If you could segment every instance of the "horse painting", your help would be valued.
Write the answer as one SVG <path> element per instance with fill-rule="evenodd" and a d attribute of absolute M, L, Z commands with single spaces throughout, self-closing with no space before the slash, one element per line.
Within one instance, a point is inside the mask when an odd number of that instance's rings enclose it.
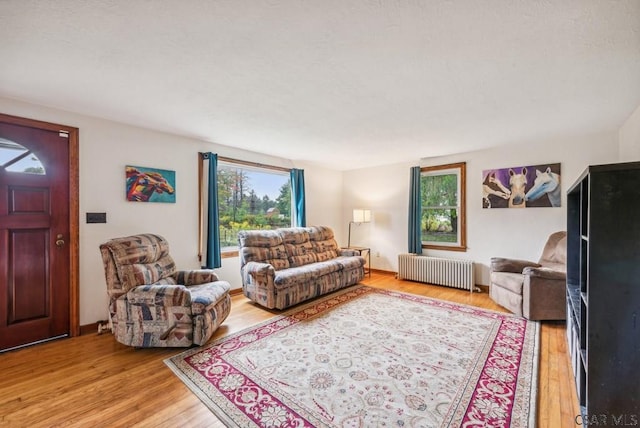
<path fill-rule="evenodd" d="M 529 189 L 525 196 L 525 201 L 534 201 L 546 194 L 552 207 L 557 207 L 561 206 L 561 198 L 560 175 L 551 171 L 551 167 L 547 167 L 543 172 L 537 169 L 535 170 L 536 176 L 533 187 Z"/>
<path fill-rule="evenodd" d="M 561 167 L 559 163 L 551 164 L 516 166 L 508 168 L 502 168 L 483 170 L 482 180 L 483 208 L 525 208 L 548 207 L 561 207 Z"/>
<path fill-rule="evenodd" d="M 509 208 L 525 208 L 525 189 L 528 181 L 526 176 L 527 172 L 527 168 L 523 166 L 521 173 L 517 173 L 510 167 L 509 172 L 510 177 L 509 182 L 511 189 L 511 194 L 509 200 Z"/>
<path fill-rule="evenodd" d="M 170 181 L 175 182 L 175 172 L 171 171 L 146 169 L 146 168 L 126 166 L 126 193 L 128 201 L 145 202 L 175 202 L 174 187 Z M 169 180 L 167 176 L 174 179 Z"/>
<path fill-rule="evenodd" d="M 510 199 L 511 191 L 505 187 L 497 177 L 495 171 L 493 171 L 486 175 L 483 184 L 483 208 L 491 208 L 491 200 L 490 196 L 495 196 L 506 200 Z"/>

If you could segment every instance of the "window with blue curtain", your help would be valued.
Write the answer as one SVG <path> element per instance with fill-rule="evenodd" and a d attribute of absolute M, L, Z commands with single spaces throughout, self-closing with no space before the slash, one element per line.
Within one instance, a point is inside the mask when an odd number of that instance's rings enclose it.
<path fill-rule="evenodd" d="M 409 253 L 421 253 L 423 248 L 457 251 L 466 251 L 466 199 L 465 195 L 466 183 L 466 162 L 451 164 L 411 168 L 409 215 Z"/>
<path fill-rule="evenodd" d="M 242 230 L 273 229 L 292 226 L 294 219 L 304 221 L 304 181 L 299 180 L 300 174 L 288 168 L 258 164 L 246 161 L 213 155 L 207 156 L 208 174 L 206 209 L 208 207 L 207 229 L 215 229 L 218 233 L 206 235 L 207 260 L 210 252 L 232 255 L 236 252 L 238 247 L 237 234 Z M 302 203 L 292 188 L 294 180 L 297 185 L 302 182 Z M 215 158 L 215 164 L 213 164 L 210 158 Z"/>

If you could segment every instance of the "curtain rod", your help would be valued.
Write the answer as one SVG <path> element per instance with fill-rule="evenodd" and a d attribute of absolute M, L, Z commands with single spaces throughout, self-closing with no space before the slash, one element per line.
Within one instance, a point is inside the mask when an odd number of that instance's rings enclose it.
<path fill-rule="evenodd" d="M 270 165 L 247 161 L 226 157 L 218 155 L 218 160 L 220 161 L 240 164 L 243 165 L 256 167 L 275 170 L 286 172 L 290 172 L 292 168 L 288 168 Z M 201 155 L 204 153 L 200 153 Z"/>

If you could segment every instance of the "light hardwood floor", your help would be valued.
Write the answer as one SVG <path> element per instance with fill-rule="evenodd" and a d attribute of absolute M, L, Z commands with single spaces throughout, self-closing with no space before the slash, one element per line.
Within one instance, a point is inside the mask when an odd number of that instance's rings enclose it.
<path fill-rule="evenodd" d="M 179 353 L 181 349 L 135 349 L 118 344 L 110 334 L 89 334 L 75 338 L 64 339 L 11 352 L 0 354 L 0 427 L 43 427 L 62 426 L 95 427 L 134 426 L 145 427 L 219 427 L 223 426 L 215 417 L 163 363 L 164 359 Z M 567 353 L 564 323 L 542 322 L 538 391 L 538 427 L 576 427 L 574 419 L 579 411 Z M 365 278 L 363 284 L 442 299 L 504 312 L 491 300 L 486 292 L 471 294 L 467 291 L 397 280 L 392 275 L 374 272 L 370 278 Z M 253 304 L 241 295 L 235 295 L 233 299 L 231 314 L 214 337 L 219 337 L 239 330 L 272 317 L 275 312 L 266 311 Z"/>

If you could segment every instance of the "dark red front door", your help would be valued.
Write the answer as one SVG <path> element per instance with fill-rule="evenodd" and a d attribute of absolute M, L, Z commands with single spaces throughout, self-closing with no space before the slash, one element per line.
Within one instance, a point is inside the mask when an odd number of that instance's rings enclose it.
<path fill-rule="evenodd" d="M 8 123 L 0 121 L 0 351 L 19 346 L 70 334 L 70 300 L 69 191 L 69 152 L 68 135 L 62 132 Z"/>

